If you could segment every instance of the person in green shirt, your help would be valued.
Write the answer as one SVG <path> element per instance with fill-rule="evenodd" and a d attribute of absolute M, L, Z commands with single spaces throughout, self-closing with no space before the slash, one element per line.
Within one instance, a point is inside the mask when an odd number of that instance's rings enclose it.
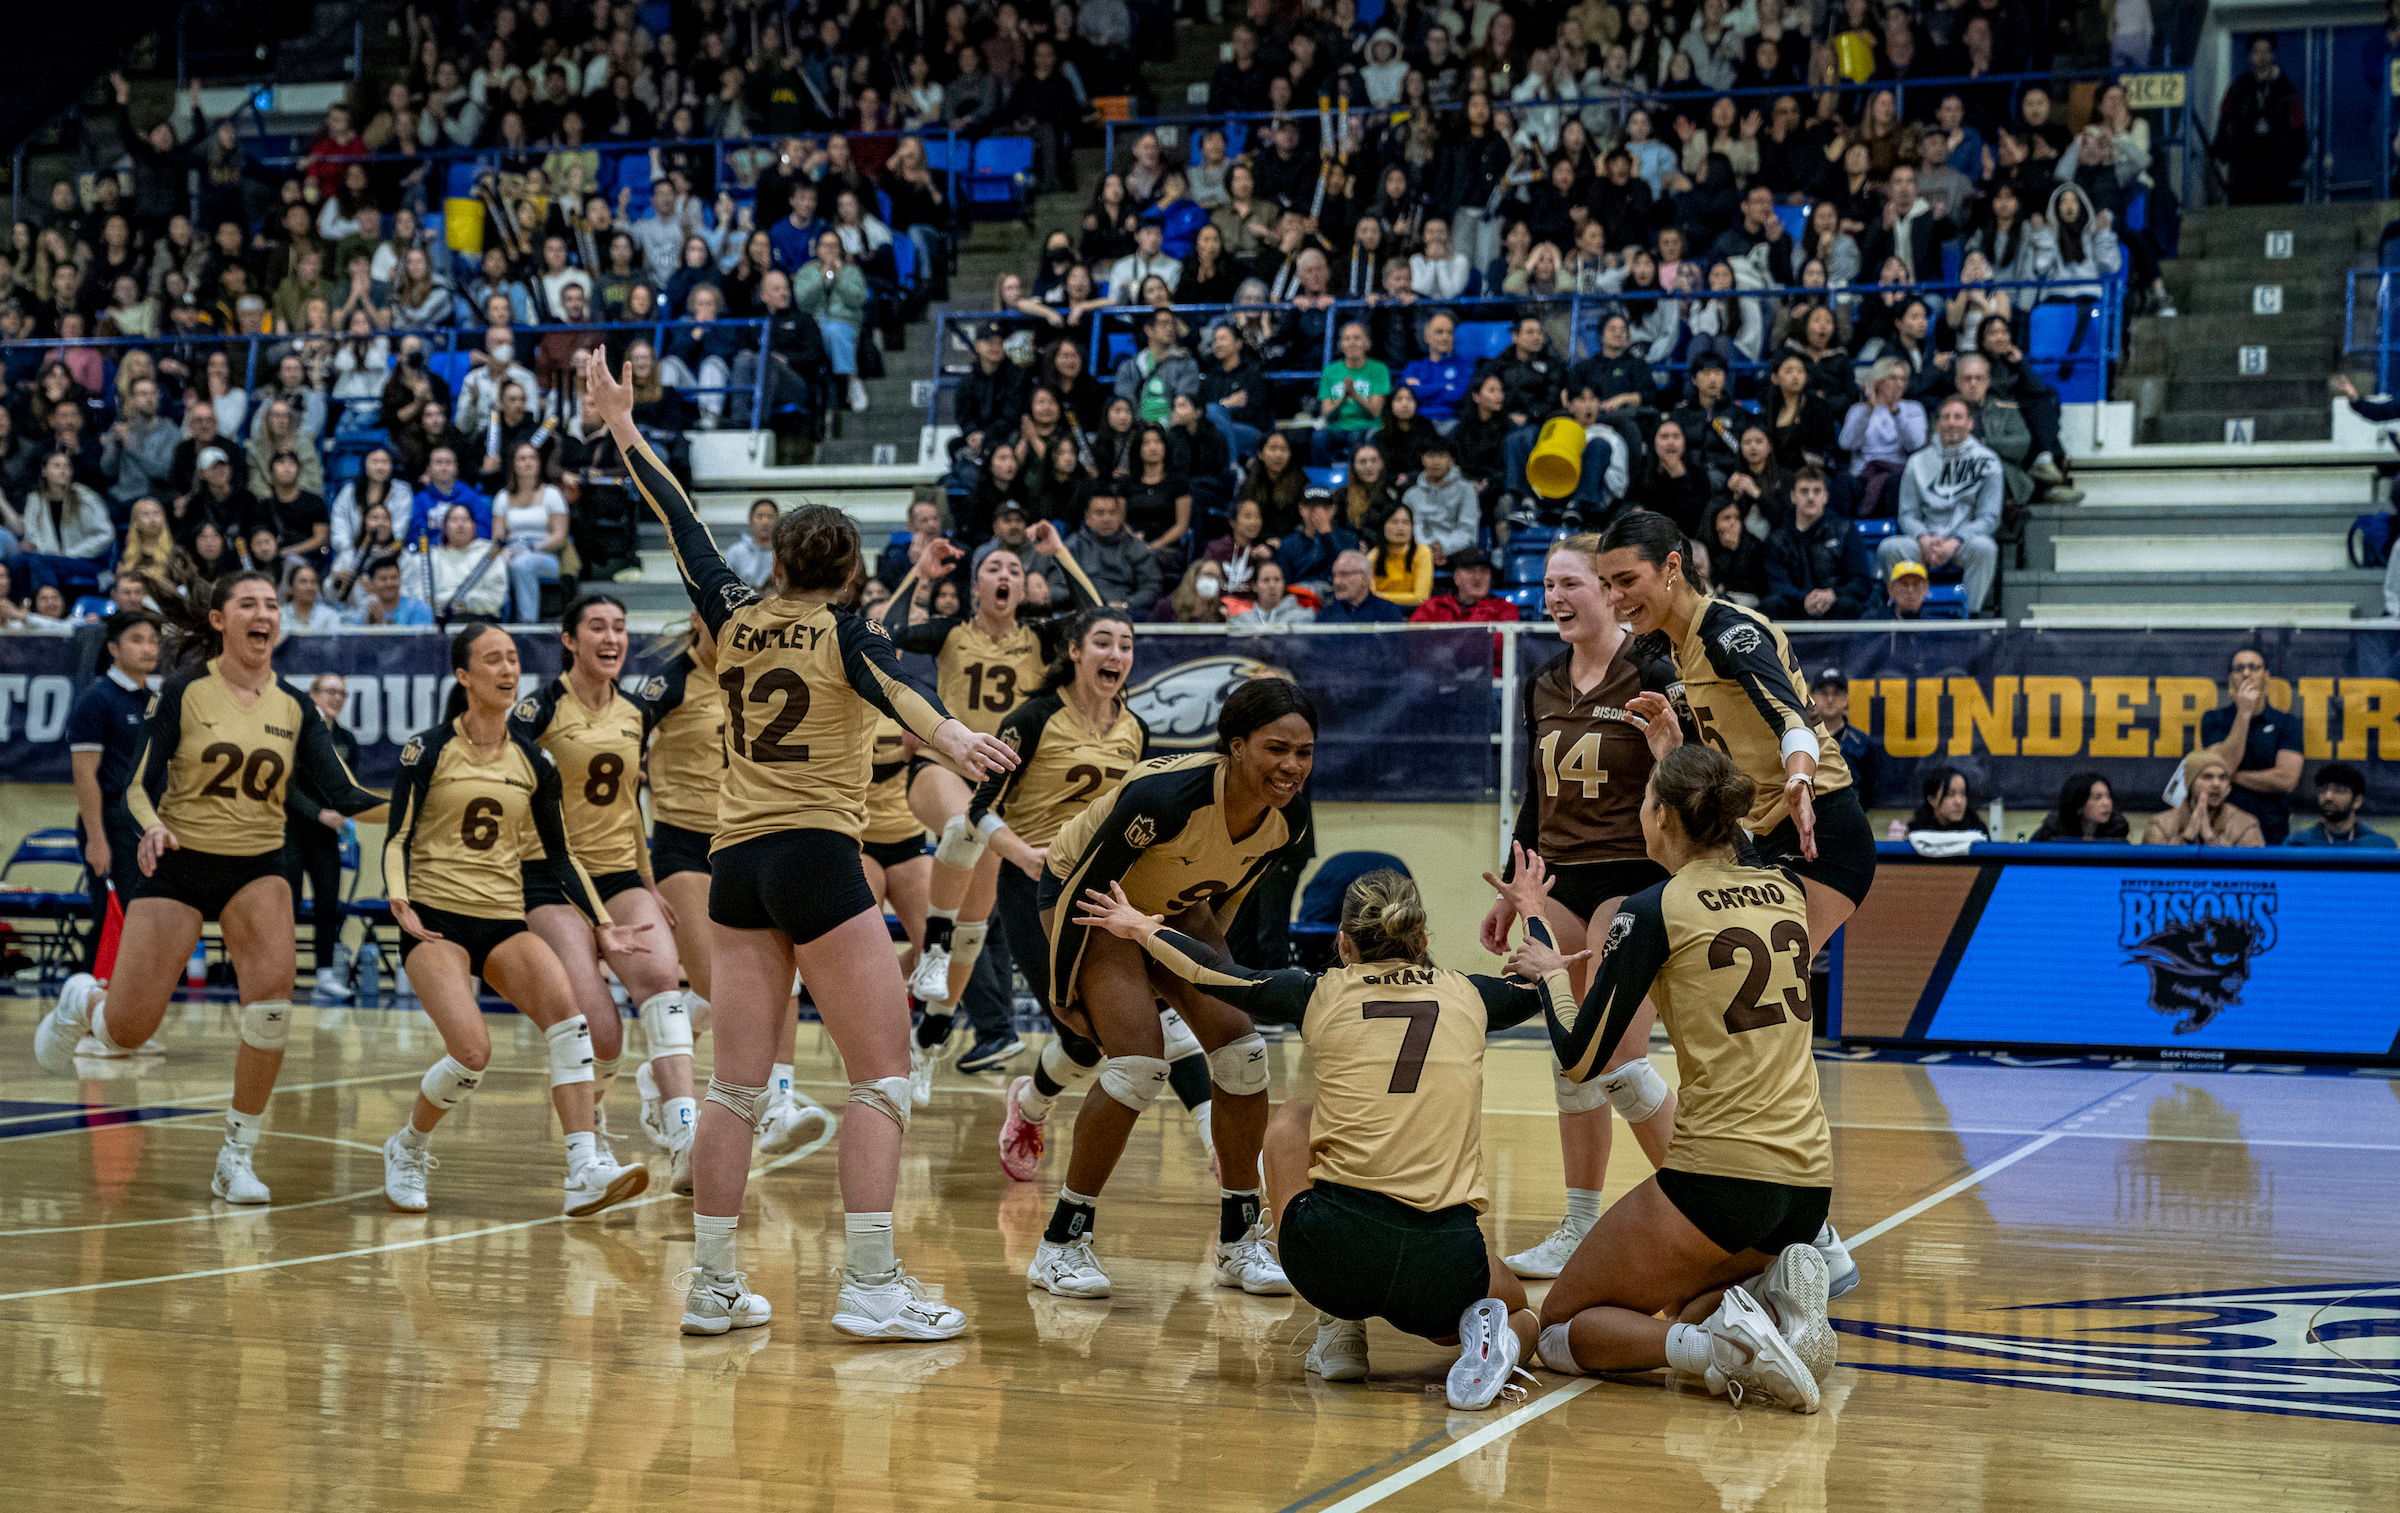
<path fill-rule="evenodd" d="M 1314 442 L 1317 465 L 1324 466 L 1343 460 L 1361 439 L 1377 431 L 1393 383 L 1386 365 L 1369 357 L 1369 334 L 1363 322 L 1345 322 L 1338 336 L 1340 357 L 1321 372 L 1317 399 L 1325 424 Z"/>
<path fill-rule="evenodd" d="M 1147 346 L 1119 364 L 1113 379 L 1113 393 L 1135 405 L 1138 420 L 1166 425 L 1172 422 L 1172 401 L 1179 394 L 1197 396 L 1201 380 L 1200 369 L 1190 353 L 1177 344 L 1181 325 L 1172 310 L 1158 309 L 1146 320 Z"/>

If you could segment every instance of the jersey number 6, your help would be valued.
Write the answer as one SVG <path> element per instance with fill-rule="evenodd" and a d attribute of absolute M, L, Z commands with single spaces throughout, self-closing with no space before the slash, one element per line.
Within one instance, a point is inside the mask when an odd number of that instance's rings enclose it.
<path fill-rule="evenodd" d="M 806 743 L 791 743 L 787 738 L 806 716 L 811 702 L 810 689 L 798 672 L 788 668 L 767 669 L 747 691 L 747 702 L 763 704 L 780 697 L 781 707 L 752 740 L 749 736 L 745 702 L 745 669 L 735 668 L 721 674 L 719 681 L 727 699 L 728 735 L 734 753 L 763 764 L 809 761 L 811 751 Z"/>
<path fill-rule="evenodd" d="M 1805 1024 L 1814 1018 L 1809 992 L 1810 944 L 1805 926 L 1788 919 L 1778 923 L 1771 932 L 1771 943 L 1748 929 L 1732 928 L 1719 932 L 1708 949 L 1709 966 L 1720 969 L 1732 965 L 1737 954 L 1747 958 L 1746 976 L 1723 1015 L 1727 1033 L 1736 1034 L 1786 1022 L 1786 1013 Z M 1799 986 L 1785 989 L 1781 1005 L 1760 1003 L 1773 974 L 1775 952 L 1790 952 Z"/>
<path fill-rule="evenodd" d="M 1392 1094 L 1414 1093 L 1417 1089 L 1440 1013 L 1439 1001 L 1370 1001 L 1362 1006 L 1362 1017 L 1369 1019 L 1403 1018 L 1409 1020 L 1387 1089 Z"/>

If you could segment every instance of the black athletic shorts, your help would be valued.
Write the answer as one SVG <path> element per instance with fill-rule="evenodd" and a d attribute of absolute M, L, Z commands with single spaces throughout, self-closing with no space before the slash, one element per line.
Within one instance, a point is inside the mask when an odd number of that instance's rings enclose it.
<path fill-rule="evenodd" d="M 534 861 L 521 864 L 524 907 L 528 910 L 547 905 L 573 907 L 573 902 L 555 879 L 547 861 Z M 591 880 L 596 896 L 602 904 L 622 893 L 645 886 L 640 873 L 636 869 L 595 875 Z"/>
<path fill-rule="evenodd" d="M 812 828 L 773 832 L 720 850 L 714 855 L 709 910 L 712 921 L 735 929 L 780 930 L 796 945 L 808 943 L 862 913 L 875 910 L 875 901 L 864 875 L 858 840 L 833 830 Z"/>
<path fill-rule="evenodd" d="M 685 871 L 705 876 L 711 873 L 710 851 L 713 838 L 709 834 L 658 821 L 654 824 L 650 847 L 654 878 L 662 879 Z"/>
<path fill-rule="evenodd" d="M 1461 1314 L 1490 1293 L 1489 1254 L 1473 1207 L 1461 1203 L 1430 1214 L 1371 1190 L 1319 1181 L 1287 1202 L 1277 1231 L 1278 1251 L 1289 1280 L 1302 1297 L 1321 1311 L 1349 1321 L 1380 1317 L 1404 1332 L 1431 1340 L 1457 1336 Z"/>
<path fill-rule="evenodd" d="M 861 844 L 862 855 L 887 869 L 924 857 L 929 853 L 923 835 L 904 840 L 884 842 L 868 841 Z"/>
<path fill-rule="evenodd" d="M 1548 874 L 1555 879 L 1551 897 L 1580 920 L 1588 921 L 1603 901 L 1628 897 L 1667 879 L 1669 873 L 1647 858 L 1601 862 L 1552 865 Z"/>
<path fill-rule="evenodd" d="M 1814 1242 L 1829 1213 L 1830 1188 L 1795 1186 L 1753 1179 L 1696 1174 L 1663 1167 L 1655 1175 L 1661 1191 L 1704 1236 L 1730 1254 L 1753 1249 L 1772 1256 L 1790 1245 Z"/>
<path fill-rule="evenodd" d="M 227 856 L 184 847 L 163 852 L 153 873 L 136 884 L 134 899 L 157 897 L 170 899 L 198 910 L 205 920 L 218 920 L 224 907 L 246 886 L 264 877 L 283 877 L 283 848 L 278 848 L 250 856 Z"/>
<path fill-rule="evenodd" d="M 1789 817 L 1766 835 L 1753 840 L 1759 859 L 1766 865 L 1787 868 L 1803 879 L 1817 882 L 1838 891 L 1854 905 L 1863 902 L 1874 881 L 1877 861 L 1873 829 L 1854 786 L 1815 797 L 1815 838 L 1818 854 L 1814 862 L 1802 858 L 1796 826 Z"/>
<path fill-rule="evenodd" d="M 523 917 L 500 919 L 477 917 L 419 903 L 412 906 L 420 924 L 447 942 L 462 947 L 468 954 L 471 974 L 480 977 L 492 952 L 507 940 L 528 931 Z M 404 965 L 411 953 L 429 943 L 403 931 L 400 952 Z"/>

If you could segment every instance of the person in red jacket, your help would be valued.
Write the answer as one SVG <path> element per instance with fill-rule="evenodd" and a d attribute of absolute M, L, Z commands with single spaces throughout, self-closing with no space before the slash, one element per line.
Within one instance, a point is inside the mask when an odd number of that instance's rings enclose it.
<path fill-rule="evenodd" d="M 322 135 L 311 144 L 305 170 L 319 190 L 319 202 L 339 189 L 349 160 L 367 156 L 368 148 L 353 128 L 351 111 L 346 104 L 336 103 L 327 109 Z"/>
<path fill-rule="evenodd" d="M 1452 554 L 1447 564 L 1453 579 L 1453 592 L 1431 597 L 1418 606 L 1409 618 L 1418 623 L 1486 622 L 1512 622 L 1521 618 L 1515 604 L 1492 595 L 1492 566 L 1489 556 L 1477 547 Z"/>

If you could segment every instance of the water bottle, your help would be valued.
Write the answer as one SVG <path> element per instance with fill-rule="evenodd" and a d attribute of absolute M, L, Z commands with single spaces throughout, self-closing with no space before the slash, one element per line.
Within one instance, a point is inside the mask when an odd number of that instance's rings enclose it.
<path fill-rule="evenodd" d="M 357 1001 L 362 1008 L 379 1008 L 381 1001 L 381 963 L 380 948 L 372 939 L 361 946 L 354 960 L 357 989 Z"/>
<path fill-rule="evenodd" d="M 207 983 L 208 967 L 205 940 L 196 944 L 186 967 L 186 987 L 196 993 L 204 989 Z"/>

